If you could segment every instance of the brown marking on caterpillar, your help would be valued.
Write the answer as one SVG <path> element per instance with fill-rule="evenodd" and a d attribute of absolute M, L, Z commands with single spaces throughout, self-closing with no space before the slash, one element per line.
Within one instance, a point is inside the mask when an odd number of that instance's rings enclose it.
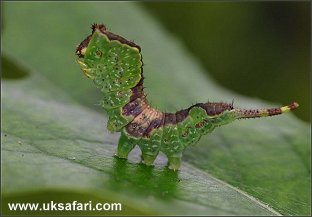
<path fill-rule="evenodd" d="M 150 115 L 149 121 L 150 125 L 146 128 L 146 126 L 141 126 L 141 121 L 133 120 L 127 127 L 127 132 L 131 135 L 137 137 L 143 136 L 148 137 L 154 129 L 167 126 L 168 125 L 174 125 L 183 121 L 187 118 L 191 109 L 195 107 L 199 107 L 204 109 L 208 115 L 212 116 L 220 114 L 226 110 L 230 110 L 233 109 L 233 104 L 225 103 L 200 103 L 193 105 L 187 109 L 183 109 L 174 113 L 164 113 L 157 110 L 151 110 L 150 105 L 142 111 L 142 107 L 137 108 L 137 112 L 132 112 L 132 114 L 129 114 L 134 108 L 133 102 L 136 102 L 137 98 L 135 100 L 129 103 L 124 107 L 123 114 L 126 115 L 131 115 L 136 116 L 139 111 L 143 112 L 138 116 L 140 116 L 147 108 L 149 112 L 154 112 L 160 115 Z M 134 95 L 144 95 L 142 90 L 141 85 L 136 87 L 137 89 L 133 92 L 132 97 L 135 98 Z M 196 125 L 197 128 L 200 128 L 204 126 L 204 122 L 201 122 Z M 141 132 L 138 132 L 140 127 L 144 127 L 145 131 L 141 136 Z M 138 129 L 133 129 L 133 123 Z M 149 102 L 145 101 L 147 104 Z M 135 119 L 139 118 L 137 116 Z M 140 90 L 142 93 L 140 94 Z"/>
<path fill-rule="evenodd" d="M 143 79 L 141 78 L 140 82 L 134 87 L 131 89 L 132 93 L 130 99 L 130 101 L 136 100 L 135 99 L 143 96 L 144 95 L 143 88 L 144 90 L 143 83 Z"/>
<path fill-rule="evenodd" d="M 100 57 L 101 57 L 103 53 L 99 50 L 97 50 L 96 53 L 97 56 Z"/>
<path fill-rule="evenodd" d="M 149 126 L 146 130 L 143 135 L 145 137 L 149 137 L 153 131 L 153 130 L 158 128 L 162 126 L 164 121 L 164 116 L 162 112 L 159 112 L 159 115 L 154 118 L 154 120 L 152 120 Z"/>
<path fill-rule="evenodd" d="M 288 108 L 291 110 L 293 110 L 299 107 L 299 104 L 296 102 L 294 102 L 290 104 L 289 103 Z"/>
<path fill-rule="evenodd" d="M 279 108 L 269 108 L 271 109 L 267 109 L 268 115 L 270 116 L 277 115 L 282 113 L 282 110 Z"/>
<path fill-rule="evenodd" d="M 266 116 L 270 116 L 273 115 L 273 110 L 271 109 L 272 110 L 271 115 L 270 114 L 268 110 L 270 109 L 236 109 L 236 111 L 235 111 L 238 116 L 238 118 L 256 118 Z"/>
<path fill-rule="evenodd" d="M 122 114 L 126 116 L 133 116 L 135 117 L 141 113 L 148 105 L 148 103 L 146 99 L 145 95 L 142 96 L 131 101 L 123 107 L 123 112 Z"/>
<path fill-rule="evenodd" d="M 140 46 L 139 46 L 132 41 L 130 41 L 120 36 L 110 32 L 106 29 L 105 25 L 101 24 L 93 24 L 92 27 L 93 33 L 97 30 L 106 35 L 109 39 L 110 40 L 116 40 L 122 43 L 122 44 L 126 44 L 130 46 L 131 47 L 136 47 L 140 52 L 141 50 Z"/>
<path fill-rule="evenodd" d="M 94 23 L 93 25 L 92 23 L 91 30 L 92 28 L 92 32 L 93 34 L 96 30 L 97 29 L 101 30 L 102 31 L 106 31 L 107 29 L 105 25 L 103 24 L 98 24 Z"/>
<path fill-rule="evenodd" d="M 262 114 L 266 112 L 265 110 L 261 110 L 260 112 L 260 109 L 254 109 L 256 110 L 248 109 L 250 110 L 245 110 L 244 113 L 244 115 L 249 116 L 253 116 L 260 117 L 260 114 Z"/>
<path fill-rule="evenodd" d="M 175 113 L 176 117 L 176 123 L 183 122 L 181 121 L 185 120 L 189 113 L 189 110 L 187 109 L 183 109 L 179 111 L 178 111 Z"/>
<path fill-rule="evenodd" d="M 209 103 L 201 103 L 197 106 L 206 110 L 206 113 L 210 116 L 212 116 L 220 114 L 227 110 L 232 110 L 233 108 L 233 103 L 226 103 L 220 102 L 222 103 L 207 102 Z"/>
<path fill-rule="evenodd" d="M 88 46 L 90 39 L 91 41 L 92 34 L 90 35 L 81 42 L 78 46 L 76 50 L 76 55 L 77 53 L 78 57 L 83 57 L 84 55 L 82 54 L 82 50 Z"/>
<path fill-rule="evenodd" d="M 200 122 L 195 125 L 196 128 L 202 128 L 203 127 L 205 122 L 203 121 Z"/>
<path fill-rule="evenodd" d="M 161 116 L 161 112 L 160 112 L 149 106 L 148 106 L 137 116 L 136 116 L 134 120 L 126 126 L 127 132 L 131 135 L 135 137 L 142 137 L 143 135 L 149 127 L 152 121 L 159 118 Z"/>
<path fill-rule="evenodd" d="M 175 125 L 176 123 L 176 114 L 174 113 L 164 113 L 165 118 L 164 125 L 164 126 L 169 125 Z"/>

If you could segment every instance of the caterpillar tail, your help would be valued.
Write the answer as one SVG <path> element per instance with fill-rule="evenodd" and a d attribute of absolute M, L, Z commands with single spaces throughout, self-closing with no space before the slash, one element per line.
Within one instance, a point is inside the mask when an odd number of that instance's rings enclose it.
<path fill-rule="evenodd" d="M 299 104 L 296 102 L 294 102 L 286 106 L 276 108 L 262 109 L 234 109 L 234 112 L 236 116 L 236 119 L 256 118 L 263 117 L 273 116 L 278 115 L 294 110 L 299 107 Z"/>

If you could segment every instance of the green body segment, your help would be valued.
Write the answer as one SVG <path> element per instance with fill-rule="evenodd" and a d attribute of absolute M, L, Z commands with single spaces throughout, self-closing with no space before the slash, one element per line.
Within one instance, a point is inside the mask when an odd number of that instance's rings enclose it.
<path fill-rule="evenodd" d="M 141 55 L 138 49 L 121 43 L 115 40 L 111 41 L 103 34 L 96 31 L 92 36 L 85 54 L 84 61 L 91 71 L 90 73 L 94 78 L 94 83 L 100 88 L 104 95 L 104 99 L 114 95 L 123 94 L 129 97 L 124 96 L 124 104 L 130 101 L 130 96 L 131 88 L 137 85 L 137 84 L 141 79 L 141 68 L 142 64 L 141 59 Z"/>
<path fill-rule="evenodd" d="M 103 100 L 99 103 L 109 115 L 108 128 L 111 132 L 121 131 L 123 127 L 132 121 L 133 117 L 126 116 L 122 115 L 122 107 L 129 102 L 132 93 L 131 89 L 137 85 L 141 79 L 142 65 L 140 52 L 137 48 L 124 44 L 123 44 L 116 40 L 109 40 L 107 36 L 97 31 L 93 33 L 84 56 L 84 62 L 91 71 L 89 73 L 93 78 L 94 82 L 98 88 L 100 88 L 103 95 Z"/>
<path fill-rule="evenodd" d="M 122 107 L 128 103 L 131 96 L 132 92 L 129 88 L 128 90 L 120 91 L 110 92 L 103 94 L 103 99 L 104 100 L 100 101 L 100 105 L 107 111 Z"/>
<path fill-rule="evenodd" d="M 125 129 L 122 133 L 118 146 L 117 156 L 126 158 L 131 150 L 133 149 L 136 144 L 139 146 L 142 152 L 142 159 L 145 164 L 152 165 L 160 150 L 167 156 L 170 169 L 176 170 L 180 167 L 182 155 L 185 148 L 197 142 L 202 135 L 212 132 L 215 127 L 230 123 L 236 119 L 235 114 L 229 111 L 213 117 L 208 115 L 204 109 L 195 107 L 190 110 L 188 117 L 180 123 L 172 125 L 168 125 L 155 129 L 148 138 L 143 137 L 137 138 L 131 136 Z"/>
<path fill-rule="evenodd" d="M 169 164 L 169 168 L 174 170 L 179 169 L 183 151 L 185 149 L 184 145 L 181 141 L 180 142 L 178 125 L 169 125 L 164 127 L 163 131 L 163 137 L 161 143 L 161 151 L 167 156 Z"/>
<path fill-rule="evenodd" d="M 123 127 L 124 127 L 133 120 L 133 117 L 125 116 L 122 115 L 122 108 L 121 107 L 111 110 L 107 111 L 109 118 L 108 122 L 107 127 L 110 132 L 116 132 L 121 131 Z"/>

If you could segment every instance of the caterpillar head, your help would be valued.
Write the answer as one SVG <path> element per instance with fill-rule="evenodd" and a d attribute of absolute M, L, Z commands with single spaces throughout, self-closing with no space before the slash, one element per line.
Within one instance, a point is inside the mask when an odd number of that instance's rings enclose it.
<path fill-rule="evenodd" d="M 78 57 L 83 58 L 86 52 L 88 46 L 93 34 L 95 31 L 99 31 L 103 33 L 106 32 L 106 28 L 105 25 L 101 24 L 100 25 L 96 24 L 91 25 L 92 33 L 80 43 L 76 50 L 76 55 L 77 53 Z"/>
<path fill-rule="evenodd" d="M 78 45 L 76 50 L 76 54 L 78 57 L 77 62 L 84 73 L 88 78 L 93 79 L 94 79 L 90 67 L 85 63 L 84 58 L 89 45 L 90 40 L 91 40 L 94 33 L 94 32 L 98 31 L 101 32 L 105 32 L 106 30 L 106 29 L 105 25 L 101 24 L 100 25 L 96 24 L 91 25 L 92 33 L 87 37 Z"/>
<path fill-rule="evenodd" d="M 100 88 L 102 92 L 112 92 L 116 91 L 127 90 L 137 85 L 142 78 L 142 57 L 140 53 L 140 47 L 133 42 L 129 41 L 122 37 L 108 31 L 104 25 L 93 24 L 92 27 L 92 33 L 83 40 L 76 49 L 76 53 L 78 57 L 77 62 L 86 76 L 93 81 L 97 88 Z"/>
<path fill-rule="evenodd" d="M 89 66 L 84 62 L 84 57 L 88 46 L 91 38 L 92 36 L 92 34 L 90 35 L 80 43 L 76 50 L 76 53 L 79 58 L 76 60 L 80 67 L 83 72 L 88 78 L 93 79 L 93 76 L 91 74 L 91 70 Z"/>

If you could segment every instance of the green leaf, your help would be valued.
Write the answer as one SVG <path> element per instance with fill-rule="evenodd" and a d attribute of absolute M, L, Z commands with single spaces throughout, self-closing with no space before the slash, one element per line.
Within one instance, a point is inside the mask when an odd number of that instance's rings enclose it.
<path fill-rule="evenodd" d="M 106 116 L 94 109 L 101 97 L 90 81 L 85 78 L 75 62 L 75 46 L 90 32 L 89 25 L 95 22 L 105 22 L 111 30 L 129 39 L 134 39 L 141 46 L 145 65 L 144 69 L 150 101 L 160 109 L 173 111 L 177 108 L 189 106 L 191 102 L 213 100 L 230 101 L 237 98 L 235 105 L 242 107 L 254 107 L 269 106 L 267 103 L 237 95 L 221 88 L 203 74 L 203 70 L 177 40 L 164 31 L 160 25 L 141 9 L 138 3 L 125 2 L 65 3 L 56 2 L 42 3 L 38 2 L 18 3 L 4 3 L 4 15 L 3 50 L 6 55 L 3 70 L 6 79 L 2 83 L 2 197 L 2 206 L 5 214 L 26 214 L 9 212 L 7 206 L 7 202 L 16 202 L 77 201 L 119 202 L 123 204 L 123 212 L 83 212 L 79 214 L 195 214 L 218 215 L 274 215 L 280 213 L 288 215 L 310 215 L 310 127 L 289 114 L 275 118 L 241 121 L 218 129 L 210 135 L 203 137 L 199 144 L 186 151 L 181 171 L 177 173 L 165 169 L 166 159 L 162 156 L 158 157 L 155 169 L 139 164 L 139 150 L 132 152 L 129 162 L 113 158 L 119 134 L 109 134 L 106 128 Z M 57 214 L 51 211 L 39 214 Z M 27 73 L 20 65 L 27 67 Z M 72 214 L 67 211 L 58 214 Z"/>
<path fill-rule="evenodd" d="M 80 199 L 86 201 L 93 200 L 101 202 L 118 202 L 124 205 L 122 214 L 223 214 L 252 214 L 267 215 L 276 213 L 254 199 L 247 196 L 230 186 L 195 168 L 188 164 L 184 164 L 180 173 L 163 168 L 165 164 L 164 158 L 160 159 L 156 168 L 148 167 L 139 163 L 138 152 L 131 158 L 130 163 L 113 157 L 119 135 L 112 135 L 107 132 L 104 123 L 108 120 L 103 116 L 74 102 L 55 86 L 39 75 L 34 74 L 27 79 L 20 81 L 7 81 L 3 83 L 3 127 L 2 131 L 3 173 L 3 192 L 6 202 L 37 201 L 42 198 L 41 194 L 48 195 L 44 201 L 53 198 L 63 201 L 67 201 Z M 6 214 L 11 213 L 6 210 Z"/>

